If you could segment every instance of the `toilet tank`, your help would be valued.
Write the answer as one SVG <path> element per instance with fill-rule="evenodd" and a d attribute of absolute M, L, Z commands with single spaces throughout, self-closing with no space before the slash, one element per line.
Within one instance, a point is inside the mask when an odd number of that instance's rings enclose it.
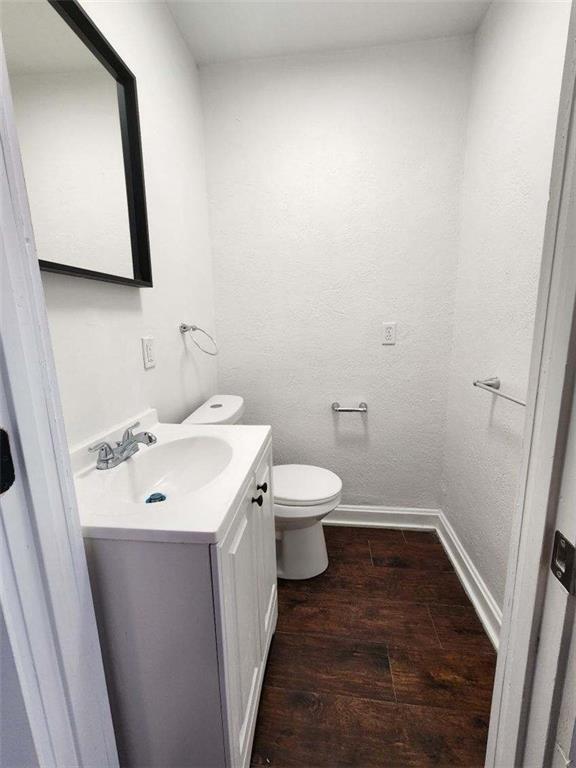
<path fill-rule="evenodd" d="M 214 395 L 206 401 L 189 415 L 182 423 L 185 424 L 234 424 L 239 422 L 244 412 L 244 401 L 241 396 L 231 395 Z"/>

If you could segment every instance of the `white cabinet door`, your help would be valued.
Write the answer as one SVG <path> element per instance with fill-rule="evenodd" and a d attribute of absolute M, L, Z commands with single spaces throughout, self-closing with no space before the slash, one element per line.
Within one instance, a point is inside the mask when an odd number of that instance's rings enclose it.
<path fill-rule="evenodd" d="M 271 452 L 268 452 L 256 472 L 256 489 L 254 495 L 256 499 L 262 499 L 261 506 L 256 505 L 254 511 L 257 518 L 258 556 L 258 581 L 261 639 L 264 654 L 275 627 L 277 616 L 277 583 L 275 529 L 274 519 L 273 498 L 271 484 Z"/>
<path fill-rule="evenodd" d="M 251 743 L 251 731 L 259 696 L 258 686 L 262 652 L 259 624 L 259 613 L 257 579 L 258 575 L 257 563 L 258 551 L 256 526 L 257 520 L 256 511 L 257 507 L 252 501 L 251 487 L 237 512 L 234 522 L 221 544 L 217 546 L 219 596 L 221 624 L 221 639 L 224 658 L 225 702 L 224 711 L 227 719 L 231 766 L 245 766 L 250 757 L 247 753 Z"/>

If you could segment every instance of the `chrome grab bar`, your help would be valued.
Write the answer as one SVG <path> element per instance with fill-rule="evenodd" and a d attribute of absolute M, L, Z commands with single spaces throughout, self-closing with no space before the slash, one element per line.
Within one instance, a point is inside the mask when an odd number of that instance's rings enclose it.
<path fill-rule="evenodd" d="M 368 407 L 366 402 L 359 403 L 358 407 L 342 407 L 339 402 L 333 402 L 331 406 L 333 412 L 342 413 L 367 413 Z"/>
<path fill-rule="evenodd" d="M 526 402 L 504 393 L 500 392 L 501 382 L 498 377 L 493 377 L 486 379 L 473 381 L 473 386 L 480 388 L 502 398 L 523 406 L 526 406 Z"/>

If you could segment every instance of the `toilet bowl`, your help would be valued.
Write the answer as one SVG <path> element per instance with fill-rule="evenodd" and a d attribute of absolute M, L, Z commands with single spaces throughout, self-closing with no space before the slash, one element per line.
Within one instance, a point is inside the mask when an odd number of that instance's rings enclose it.
<path fill-rule="evenodd" d="M 328 566 L 328 558 L 321 520 L 340 503 L 342 483 L 339 477 L 330 471 L 316 466 L 291 464 L 274 466 L 273 471 L 274 512 L 275 518 L 277 546 L 277 571 L 280 578 L 297 580 L 311 578 L 325 571 Z"/>
<path fill-rule="evenodd" d="M 277 570 L 279 578 L 299 580 L 311 578 L 323 572 L 328 567 L 328 558 L 321 520 L 340 503 L 342 483 L 339 477 L 327 469 L 310 465 L 290 464 L 273 466 L 272 486 L 276 534 Z M 244 401 L 242 397 L 231 395 L 214 395 L 181 422 L 187 424 L 233 424 L 239 422 L 244 411 Z"/>

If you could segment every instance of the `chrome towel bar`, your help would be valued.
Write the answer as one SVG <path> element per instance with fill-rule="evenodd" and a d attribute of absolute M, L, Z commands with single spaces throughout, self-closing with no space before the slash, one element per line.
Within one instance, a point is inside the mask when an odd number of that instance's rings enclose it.
<path fill-rule="evenodd" d="M 359 403 L 358 407 L 345 407 L 341 406 L 339 402 L 333 402 L 331 406 L 332 411 L 339 413 L 367 413 L 368 408 L 367 403 L 363 402 Z"/>
<path fill-rule="evenodd" d="M 504 393 L 500 392 L 501 382 L 498 377 L 492 377 L 481 380 L 476 380 L 473 382 L 473 386 L 480 388 L 502 398 L 523 406 L 526 406 L 526 402 Z"/>

